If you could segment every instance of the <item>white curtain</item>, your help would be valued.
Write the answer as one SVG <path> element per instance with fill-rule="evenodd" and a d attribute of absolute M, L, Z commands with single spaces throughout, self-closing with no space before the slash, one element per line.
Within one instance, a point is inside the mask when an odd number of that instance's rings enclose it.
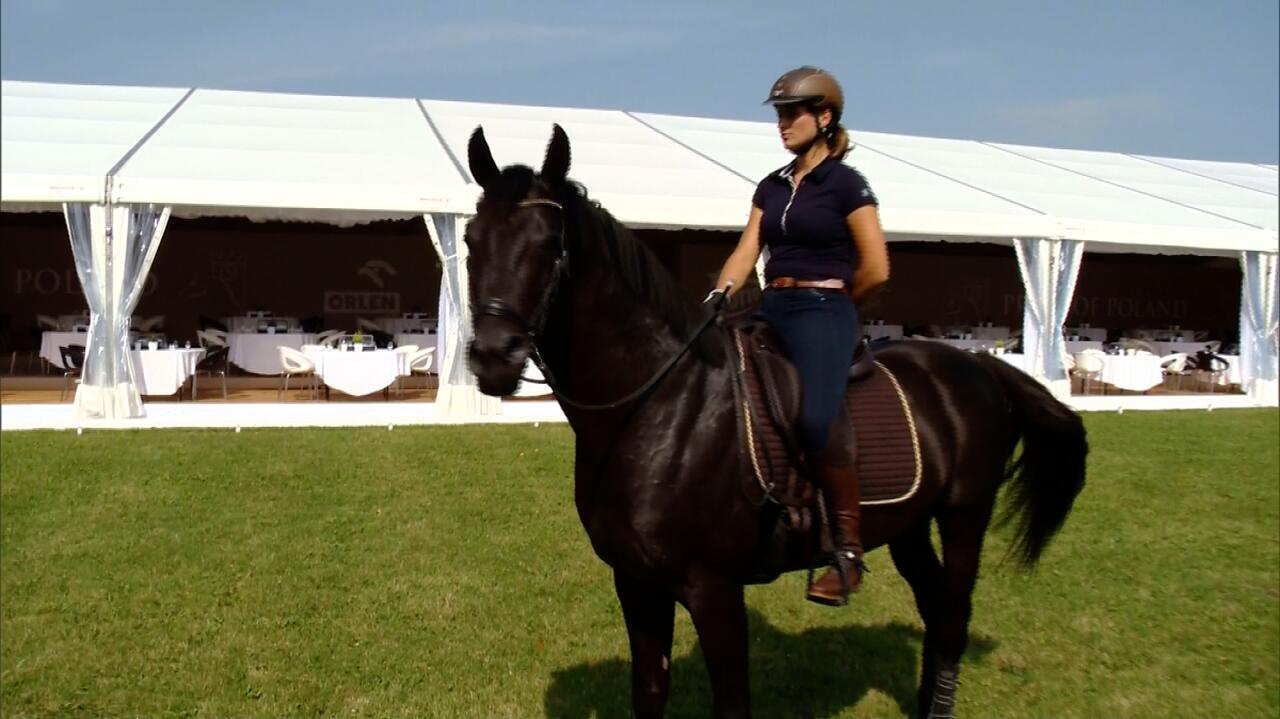
<path fill-rule="evenodd" d="M 1240 365 L 1242 385 L 1249 395 L 1260 401 L 1272 404 L 1280 403 L 1280 350 L 1278 346 L 1278 309 L 1277 298 L 1280 276 L 1276 253 L 1254 252 L 1243 252 L 1241 258 L 1243 272 L 1240 335 Z"/>
<path fill-rule="evenodd" d="M 442 267 L 441 293 L 438 329 L 441 356 L 439 366 L 439 387 L 436 399 L 436 412 L 442 416 L 464 416 L 501 414 L 501 400 L 481 394 L 467 366 L 467 349 L 472 336 L 472 321 L 469 300 L 466 245 L 461 239 L 465 233 L 467 218 L 453 215 L 428 215 L 424 216 L 432 243 L 440 258 Z"/>
<path fill-rule="evenodd" d="M 1070 393 L 1070 383 L 1065 364 L 1065 348 L 1062 329 L 1070 308 L 1083 252 L 1083 242 L 1074 239 L 1015 239 L 1015 249 L 1026 296 L 1023 327 L 1023 349 L 1027 371 L 1045 383 L 1056 396 L 1067 397 Z"/>
<path fill-rule="evenodd" d="M 90 323 L 81 382 L 75 397 L 76 418 L 118 419 L 144 416 L 143 406 L 135 382 L 129 352 L 129 330 L 131 316 L 140 298 L 145 281 L 159 246 L 170 215 L 170 208 L 151 205 L 106 205 L 83 203 L 68 203 L 63 206 L 76 268 L 90 311 Z"/>

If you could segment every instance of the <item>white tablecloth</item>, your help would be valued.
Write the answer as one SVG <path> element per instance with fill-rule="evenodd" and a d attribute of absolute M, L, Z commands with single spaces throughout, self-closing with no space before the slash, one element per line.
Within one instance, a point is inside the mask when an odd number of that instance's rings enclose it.
<path fill-rule="evenodd" d="M 154 350 L 130 350 L 130 357 L 139 394 L 144 395 L 175 395 L 194 372 L 197 365 L 205 354 L 206 350 L 201 348 L 190 349 Z"/>
<path fill-rule="evenodd" d="M 545 383 L 522 381 L 513 396 L 522 398 L 535 397 L 552 396 L 553 394 L 549 386 Z M 522 376 L 531 378 L 537 380 L 543 380 L 544 376 L 530 358 L 526 363 Z"/>
<path fill-rule="evenodd" d="M 316 364 L 316 373 L 327 386 L 353 396 L 361 396 L 373 393 L 389 387 L 398 377 L 410 375 L 407 353 L 384 350 L 346 352 L 324 348 L 309 348 L 304 354 Z"/>
<path fill-rule="evenodd" d="M 1026 365 L 1025 354 L 1021 353 L 1001 353 L 993 355 L 1010 365 L 1022 371 L 1026 372 Z"/>
<path fill-rule="evenodd" d="M 1102 381 L 1120 389 L 1132 391 L 1144 391 L 1163 384 L 1163 370 L 1160 364 L 1160 357 L 1147 354 L 1138 355 L 1097 355 L 1103 360 Z"/>
<path fill-rule="evenodd" d="M 1240 367 L 1240 359 L 1238 355 L 1216 355 L 1228 363 L 1228 367 L 1226 371 L 1218 380 L 1219 385 L 1241 384 Z"/>
<path fill-rule="evenodd" d="M 60 347 L 74 345 L 87 346 L 88 333 L 80 332 L 44 331 L 41 338 L 40 357 L 51 363 L 56 367 L 65 369 L 60 352 Z"/>
<path fill-rule="evenodd" d="M 902 325 L 893 325 L 889 324 L 879 325 L 863 324 L 863 335 L 872 341 L 874 341 L 884 338 L 892 340 L 901 340 L 903 337 L 903 329 Z"/>
<path fill-rule="evenodd" d="M 282 370 L 277 347 L 284 346 L 299 349 L 305 344 L 314 343 L 314 335 L 305 333 L 271 334 L 243 333 L 232 333 L 228 335 L 229 361 L 247 371 L 255 374 L 270 375 L 280 374 Z"/>

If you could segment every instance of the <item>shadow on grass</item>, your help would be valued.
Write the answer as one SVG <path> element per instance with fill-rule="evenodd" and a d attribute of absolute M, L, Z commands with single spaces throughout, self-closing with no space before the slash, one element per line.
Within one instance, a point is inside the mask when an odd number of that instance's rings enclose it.
<path fill-rule="evenodd" d="M 797 634 L 786 634 L 771 626 L 759 612 L 750 612 L 752 712 L 759 717 L 799 717 L 816 719 L 832 716 L 856 704 L 872 689 L 893 698 L 905 715 L 914 717 L 922 632 L 918 627 L 897 623 L 870 627 L 856 626 L 810 629 Z M 543 702 L 546 716 L 561 719 L 630 717 L 630 659 L 619 659 L 583 664 L 554 672 Z M 704 717 L 711 714 L 710 689 L 701 652 L 696 649 L 673 661 L 671 690 L 667 715 L 671 717 Z M 964 658 L 970 661 L 988 654 L 995 646 L 993 640 L 972 636 Z"/>

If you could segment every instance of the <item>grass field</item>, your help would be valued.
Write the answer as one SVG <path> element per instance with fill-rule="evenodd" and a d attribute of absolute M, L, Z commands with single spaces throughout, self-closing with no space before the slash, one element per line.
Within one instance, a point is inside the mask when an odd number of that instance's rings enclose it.
<path fill-rule="evenodd" d="M 294 716 L 463 717 L 615 717 L 629 714 L 626 640 L 608 572 L 592 553 L 572 507 L 572 435 L 564 425 L 377 430 L 293 430 L 4 433 L 0 438 L 0 715 L 7 717 L 271 717 Z M 1280 707 L 1280 417 L 1276 410 L 1087 415 L 1092 449 L 1088 485 L 1040 569 L 1029 576 L 999 563 L 1009 535 L 993 534 L 975 599 L 973 638 L 961 678 L 959 711 L 965 717 L 1276 717 Z M 882 550 L 868 558 L 873 571 L 853 607 L 836 610 L 803 602 L 800 574 L 747 590 L 752 624 L 753 693 L 758 717 L 900 717 L 913 703 L 921 635 L 909 592 Z M 670 717 L 705 716 L 711 704 L 691 625 L 679 611 Z"/>

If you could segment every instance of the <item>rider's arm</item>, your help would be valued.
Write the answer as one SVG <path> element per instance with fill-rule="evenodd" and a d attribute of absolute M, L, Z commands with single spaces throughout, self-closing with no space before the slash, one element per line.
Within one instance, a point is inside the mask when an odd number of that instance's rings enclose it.
<path fill-rule="evenodd" d="M 859 262 L 849 293 L 855 302 L 861 302 L 889 280 L 889 255 L 880 222 L 877 208 L 873 203 L 858 208 L 845 217 Z"/>
<path fill-rule="evenodd" d="M 760 228 L 762 209 L 753 205 L 748 221 L 735 249 L 723 266 L 716 283 L 716 289 L 722 291 L 732 282 L 729 292 L 730 296 L 742 288 L 755 268 L 760 252 Z"/>

